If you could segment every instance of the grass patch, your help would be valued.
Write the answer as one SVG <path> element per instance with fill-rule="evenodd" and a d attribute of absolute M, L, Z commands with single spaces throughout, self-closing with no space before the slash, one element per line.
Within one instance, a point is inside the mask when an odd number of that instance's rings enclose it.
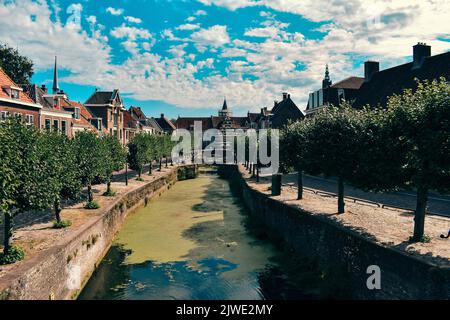
<path fill-rule="evenodd" d="M 416 240 L 412 235 L 409 239 L 409 242 L 413 243 L 416 242 L 426 243 L 430 243 L 432 239 L 431 237 L 427 235 L 423 235 L 419 240 Z"/>
<path fill-rule="evenodd" d="M 108 191 L 107 190 L 104 194 L 103 192 L 103 196 L 108 197 L 114 197 L 116 194 L 116 192 L 112 190 Z"/>
<path fill-rule="evenodd" d="M 54 229 L 62 229 L 70 227 L 72 224 L 73 223 L 69 220 L 63 220 L 60 222 L 54 221 L 53 226 Z"/>
<path fill-rule="evenodd" d="M 19 261 L 23 260 L 25 257 L 25 253 L 23 249 L 19 247 L 13 246 L 12 246 L 9 251 L 10 252 L 6 255 L 5 256 L 2 252 L 0 255 L 0 265 L 5 265 L 12 264 Z"/>
<path fill-rule="evenodd" d="M 140 182 L 144 182 L 145 181 L 142 177 L 138 177 L 136 180 Z"/>
<path fill-rule="evenodd" d="M 94 200 L 90 202 L 89 202 L 86 204 L 85 209 L 91 210 L 95 210 L 100 208 L 100 204 L 96 201 Z"/>

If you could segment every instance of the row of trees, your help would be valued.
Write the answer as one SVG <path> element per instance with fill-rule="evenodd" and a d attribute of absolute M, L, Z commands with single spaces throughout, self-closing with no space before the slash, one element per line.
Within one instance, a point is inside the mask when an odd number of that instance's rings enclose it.
<path fill-rule="evenodd" d="M 165 135 L 160 136 L 143 133 L 139 133 L 132 139 L 128 145 L 129 152 L 128 153 L 128 163 L 130 164 L 130 168 L 137 171 L 139 180 L 140 180 L 146 164 L 149 164 L 149 174 L 152 175 L 152 163 L 157 160 L 159 164 L 159 169 L 161 171 L 163 159 L 165 159 L 165 166 L 168 166 L 169 158 L 172 163 L 171 153 L 176 142 L 171 141 L 171 136 Z"/>
<path fill-rule="evenodd" d="M 344 190 L 344 182 L 368 191 L 390 191 L 407 188 L 417 191 L 417 199 L 413 240 L 421 242 L 424 238 L 424 227 L 429 191 L 450 192 L 450 84 L 444 78 L 438 81 L 418 83 L 417 91 L 407 90 L 402 94 L 390 97 L 386 109 L 366 108 L 362 110 L 356 110 L 348 106 L 328 108 L 310 119 L 290 124 L 282 133 L 280 146 L 282 164 L 287 170 L 294 169 L 299 172 L 299 199 L 303 197 L 302 184 L 302 172 L 338 177 L 338 213 L 345 213 Z"/>
<path fill-rule="evenodd" d="M 26 210 L 45 210 L 52 209 L 55 216 L 54 228 L 63 228 L 70 225 L 70 221 L 63 221 L 61 217 L 61 204 L 63 199 L 74 200 L 81 199 L 83 189 L 87 190 L 86 209 L 96 209 L 100 206 L 94 199 L 92 188 L 94 184 L 107 183 L 107 189 L 103 196 L 113 196 L 114 192 L 111 187 L 113 173 L 123 169 L 127 159 L 127 153 L 116 137 L 108 135 L 99 136 L 92 132 L 88 131 L 77 133 L 73 140 L 59 133 L 48 131 L 39 131 L 31 126 L 26 126 L 15 120 L 0 124 L 0 144 L 2 148 L 0 172 L 0 216 L 4 217 L 4 251 L 0 258 L 0 263 L 11 263 L 23 258 L 23 251 L 11 245 L 14 225 L 14 216 Z M 163 136 L 157 136 L 139 135 L 130 142 L 130 151 L 128 155 L 128 161 L 133 168 L 135 163 L 143 164 L 150 163 L 149 159 L 168 155 L 168 141 L 171 137 Z M 134 151 L 134 145 L 140 145 L 143 136 L 146 142 L 145 156 L 142 160 Z"/>

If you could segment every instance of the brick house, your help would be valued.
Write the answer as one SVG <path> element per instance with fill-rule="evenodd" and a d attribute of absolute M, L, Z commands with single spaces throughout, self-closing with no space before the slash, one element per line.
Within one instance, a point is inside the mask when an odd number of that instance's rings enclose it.
<path fill-rule="evenodd" d="M 126 111 L 119 90 L 116 89 L 112 91 L 95 91 L 84 104 L 87 110 L 92 116 L 91 123 L 94 122 L 97 124 L 101 122 L 101 126 L 102 130 L 117 137 L 120 141 L 124 141 L 124 111 Z"/>
<path fill-rule="evenodd" d="M 10 117 L 20 117 L 24 123 L 38 127 L 40 123 L 40 110 L 43 108 L 29 97 L 28 94 L 7 75 L 1 67 L 0 70 L 0 121 L 5 121 Z"/>

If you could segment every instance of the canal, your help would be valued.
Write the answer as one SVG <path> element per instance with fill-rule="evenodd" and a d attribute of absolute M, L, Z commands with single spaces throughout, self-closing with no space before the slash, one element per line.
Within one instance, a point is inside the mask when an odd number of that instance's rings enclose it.
<path fill-rule="evenodd" d="M 203 173 L 196 179 L 178 182 L 160 197 L 130 216 L 117 236 L 111 248 L 81 293 L 78 299 L 186 299 L 190 300 L 247 299 L 255 300 L 266 299 L 311 299 L 324 298 L 325 279 L 322 272 L 317 269 L 312 262 L 296 257 L 282 247 L 271 242 L 265 236 L 262 228 L 249 223 L 245 209 L 240 199 L 234 196 L 227 181 L 220 178 L 215 173 Z"/>

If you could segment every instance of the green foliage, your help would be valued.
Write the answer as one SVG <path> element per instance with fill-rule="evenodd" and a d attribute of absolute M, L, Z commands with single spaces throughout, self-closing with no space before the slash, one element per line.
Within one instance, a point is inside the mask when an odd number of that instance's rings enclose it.
<path fill-rule="evenodd" d="M 15 246 L 11 246 L 7 254 L 1 253 L 0 254 L 0 265 L 6 265 L 21 261 L 25 258 L 25 253 L 23 249 L 19 247 Z"/>
<path fill-rule="evenodd" d="M 411 236 L 409 239 L 410 242 L 417 242 L 426 243 L 430 243 L 432 239 L 430 236 L 426 235 L 423 235 L 417 239 L 416 238 L 415 236 Z"/>
<path fill-rule="evenodd" d="M 85 205 L 85 209 L 91 210 L 95 210 L 100 208 L 101 207 L 99 203 L 97 201 L 93 200 L 89 202 Z"/>
<path fill-rule="evenodd" d="M 103 153 L 105 157 L 104 159 L 105 178 L 110 179 L 114 171 L 118 171 L 123 169 L 126 159 L 126 152 L 125 150 L 117 138 L 111 135 L 106 135 L 101 138 L 102 146 L 104 149 Z"/>
<path fill-rule="evenodd" d="M 88 193 L 91 193 L 90 189 L 95 180 L 105 176 L 107 161 L 104 160 L 109 158 L 108 157 L 106 149 L 100 138 L 94 133 L 90 131 L 84 131 L 76 134 L 76 135 L 73 141 L 73 150 L 75 154 L 75 161 L 77 168 L 78 176 L 83 186 L 88 187 Z M 92 194 L 88 194 L 88 200 L 92 202 Z"/>
<path fill-rule="evenodd" d="M 299 167 L 312 174 L 321 174 L 339 177 L 341 182 L 345 181 L 365 190 L 378 191 L 387 191 L 408 188 L 417 190 L 417 205 L 415 217 L 414 241 L 424 241 L 424 222 L 429 190 L 436 190 L 444 193 L 450 191 L 450 83 L 444 79 L 419 83 L 416 90 L 406 90 L 401 94 L 389 98 L 387 109 L 375 109 L 368 107 L 358 111 L 346 105 L 340 108 L 329 107 L 312 118 L 288 125 L 283 131 L 281 137 L 281 165 L 288 171 Z"/>
<path fill-rule="evenodd" d="M 139 133 L 128 143 L 128 155 L 127 160 L 130 166 L 130 168 L 137 171 L 140 177 L 145 165 L 150 163 L 155 160 L 170 156 L 174 144 L 171 140 L 171 137 L 167 135 L 152 135 L 144 133 Z"/>
<path fill-rule="evenodd" d="M 72 224 L 73 223 L 69 220 L 64 220 L 60 222 L 56 221 L 54 221 L 53 226 L 54 229 L 64 229 L 70 227 Z"/>
<path fill-rule="evenodd" d="M 33 62 L 29 58 L 20 55 L 17 49 L 12 48 L 5 45 L 0 44 L 0 66 L 13 81 L 17 84 L 29 84 L 34 72 L 33 69 Z"/>

